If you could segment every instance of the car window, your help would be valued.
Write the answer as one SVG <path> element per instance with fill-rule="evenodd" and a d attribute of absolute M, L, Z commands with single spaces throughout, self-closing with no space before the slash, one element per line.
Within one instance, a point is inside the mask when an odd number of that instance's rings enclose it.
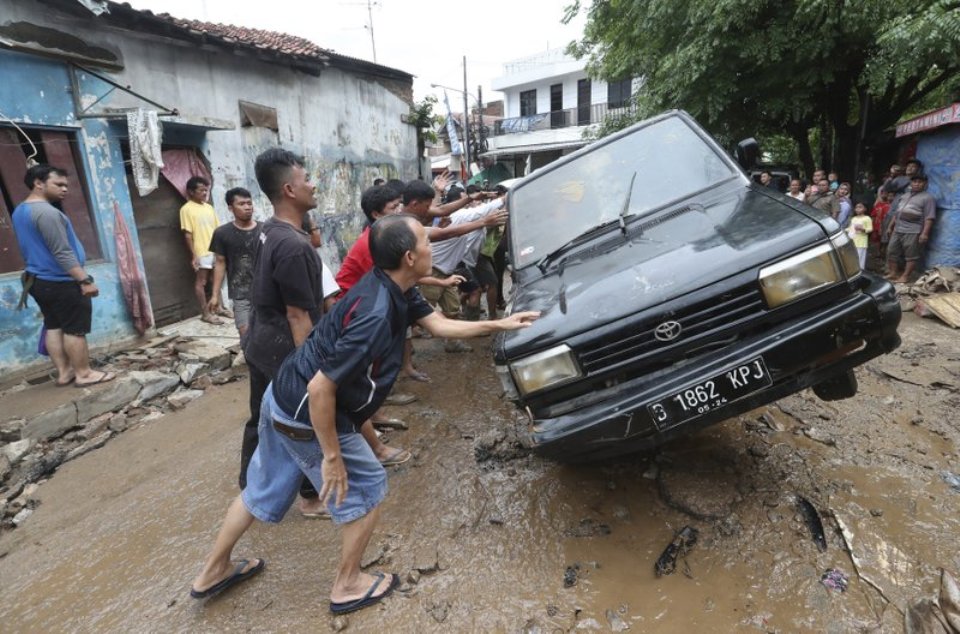
<path fill-rule="evenodd" d="M 673 116 L 648 125 L 609 143 L 592 146 L 593 150 L 526 183 L 511 194 L 510 206 L 514 261 L 519 268 L 532 264 L 595 226 L 618 219 L 629 196 L 628 215 L 642 215 L 738 174 L 683 118 Z"/>

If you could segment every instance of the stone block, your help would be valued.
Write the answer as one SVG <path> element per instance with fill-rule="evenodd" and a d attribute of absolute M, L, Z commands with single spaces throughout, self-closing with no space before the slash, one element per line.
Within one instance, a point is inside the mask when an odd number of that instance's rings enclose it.
<path fill-rule="evenodd" d="M 78 422 L 84 423 L 98 415 L 120 409 L 136 399 L 141 390 L 141 384 L 128 375 L 116 379 L 99 387 L 94 391 L 85 395 L 76 402 Z"/>
<path fill-rule="evenodd" d="M 10 461 L 4 453 L 0 453 L 0 483 L 5 479 L 12 469 L 12 465 Z M 2 512 L 0 512 L 0 517 L 2 517 Z"/>
<path fill-rule="evenodd" d="M 22 439 L 21 438 L 21 431 L 25 424 L 24 419 L 16 418 L 0 423 L 0 442 L 10 442 Z"/>
<path fill-rule="evenodd" d="M 120 432 L 124 430 L 128 427 L 129 423 L 128 417 L 122 413 L 116 413 L 111 416 L 109 420 L 108 427 L 111 431 Z"/>
<path fill-rule="evenodd" d="M 177 372 L 179 376 L 179 379 L 183 384 L 188 385 L 197 377 L 210 371 L 209 367 L 205 364 L 200 362 L 191 362 L 189 363 L 182 363 L 177 366 Z"/>
<path fill-rule="evenodd" d="M 72 402 L 39 414 L 26 422 L 21 432 L 23 438 L 38 440 L 46 440 L 58 437 L 62 435 L 72 428 L 78 426 L 78 412 L 77 405 Z"/>
<path fill-rule="evenodd" d="M 146 401 L 165 394 L 174 390 L 180 384 L 180 377 L 176 374 L 157 371 L 133 371 L 128 374 L 129 377 L 138 383 L 141 387 L 138 397 L 138 401 Z"/>
<path fill-rule="evenodd" d="M 210 367 L 211 371 L 222 370 L 229 366 L 231 362 L 231 354 L 226 348 L 206 341 L 192 341 L 178 345 L 177 349 L 180 354 L 181 358 L 185 358 L 189 355 L 195 356 L 199 362 L 204 364 Z"/>
<path fill-rule="evenodd" d="M 188 390 L 190 389 L 177 392 L 167 397 L 168 403 L 175 409 L 181 409 L 186 406 L 186 404 L 204 394 L 203 390 Z"/>

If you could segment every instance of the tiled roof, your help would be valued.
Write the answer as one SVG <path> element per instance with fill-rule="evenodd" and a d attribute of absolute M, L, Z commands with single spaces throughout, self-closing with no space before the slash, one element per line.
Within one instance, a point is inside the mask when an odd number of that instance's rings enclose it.
<path fill-rule="evenodd" d="M 331 52 L 304 38 L 284 33 L 238 26 L 177 18 L 165 13 L 159 13 L 156 17 L 184 29 L 197 33 L 205 34 L 232 44 L 248 45 L 261 49 L 298 57 L 325 60 Z"/>

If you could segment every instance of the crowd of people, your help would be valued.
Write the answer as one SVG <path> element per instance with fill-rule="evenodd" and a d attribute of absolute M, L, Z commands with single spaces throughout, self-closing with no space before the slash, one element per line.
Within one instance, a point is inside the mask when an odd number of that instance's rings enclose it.
<path fill-rule="evenodd" d="M 387 488 L 386 468 L 409 461 L 410 451 L 383 443 L 377 427 L 407 426 L 380 411 L 390 398 L 410 402 L 391 390 L 401 374 L 422 382 L 431 378 L 413 363 L 412 326 L 417 325 L 432 336 L 443 337 L 448 353 L 469 350 L 461 339 L 528 326 L 537 314 L 521 313 L 497 319 L 497 281 L 479 268 L 484 253 L 492 262 L 503 238 L 504 193 L 469 192 L 450 184 L 446 174 L 429 184 L 421 180 L 380 182 L 363 191 L 360 203 L 367 224 L 333 278 L 317 253 L 316 231 L 308 212 L 316 206 L 315 190 L 302 158 L 282 149 L 271 149 L 258 156 L 255 167 L 258 184 L 273 206 L 273 215 L 263 223 L 253 221 L 251 192 L 240 188 L 228 190 L 225 200 L 235 220 L 200 236 L 207 224 L 195 216 L 211 211 L 193 198 L 182 210 L 182 225 L 200 283 L 203 269 L 213 269 L 213 296 L 199 295 L 205 320 L 216 322 L 222 307 L 219 286 L 225 275 L 250 375 L 250 416 L 245 426 L 240 460 L 239 495 L 230 506 L 212 550 L 190 590 L 194 598 L 210 597 L 263 570 L 263 558 L 231 561 L 233 547 L 253 521 L 280 522 L 299 494 L 299 511 L 306 517 L 329 518 L 342 527 L 342 552 L 330 596 L 330 611 L 343 614 L 376 603 L 397 587 L 397 575 L 362 573 L 359 560 L 377 523 Z M 479 291 L 488 292 L 488 319 L 480 321 Z M 192 192 L 210 185 L 198 178 L 187 188 Z"/>
<path fill-rule="evenodd" d="M 885 273 L 887 278 L 898 283 L 906 283 L 915 277 L 917 265 L 922 259 L 936 219 L 936 200 L 927 190 L 928 178 L 924 173 L 922 161 L 911 157 L 904 165 L 894 164 L 880 180 L 880 184 L 874 188 L 867 185 L 859 195 L 854 194 L 851 183 L 840 180 L 837 173 L 816 169 L 808 183 L 796 178 L 790 180 L 786 195 L 831 215 L 849 235 L 857 248 L 861 269 Z M 760 184 L 780 190 L 771 172 L 763 171 L 760 175 Z"/>

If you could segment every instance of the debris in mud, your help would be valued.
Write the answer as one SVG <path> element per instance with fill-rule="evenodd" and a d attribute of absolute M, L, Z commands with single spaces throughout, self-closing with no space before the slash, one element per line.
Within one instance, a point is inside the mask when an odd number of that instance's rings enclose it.
<path fill-rule="evenodd" d="M 566 568 L 563 578 L 563 587 L 568 588 L 573 587 L 578 582 L 580 569 L 579 562 Z"/>
<path fill-rule="evenodd" d="M 827 545 L 821 517 L 815 508 L 804 496 L 797 495 L 797 507 L 807 526 L 810 531 L 813 540 L 821 552 L 827 551 Z"/>
<path fill-rule="evenodd" d="M 664 575 L 672 574 L 675 570 L 678 557 L 685 556 L 690 549 L 696 544 L 698 537 L 698 530 L 690 526 L 686 526 L 677 533 L 672 541 L 666 548 L 657 560 L 655 564 L 655 572 L 657 577 Z"/>
<path fill-rule="evenodd" d="M 836 446 L 836 440 L 831 436 L 825 432 L 815 427 L 808 427 L 803 429 L 803 434 L 808 438 L 814 441 L 831 447 Z"/>
<path fill-rule="evenodd" d="M 960 634 L 960 587 L 954 577 L 946 569 L 941 569 L 940 587 L 938 600 L 924 598 L 911 603 L 904 614 L 904 631 L 910 634 L 916 634 L 932 632 L 942 632 L 946 634 Z"/>
<path fill-rule="evenodd" d="M 605 536 L 611 534 L 611 528 L 607 525 L 591 518 L 585 518 L 580 521 L 578 525 L 574 527 L 566 529 L 564 533 L 567 537 L 580 538 L 600 536 Z"/>
<path fill-rule="evenodd" d="M 630 627 L 617 612 L 611 609 L 606 609 L 605 616 L 612 632 L 622 632 L 630 629 Z"/>
<path fill-rule="evenodd" d="M 474 452 L 475 460 L 479 463 L 491 461 L 498 462 L 506 462 L 529 456 L 529 451 L 523 446 L 515 428 L 509 427 L 490 430 L 475 440 L 474 445 Z"/>
<path fill-rule="evenodd" d="M 958 475 L 948 471 L 943 471 L 941 475 L 943 479 L 953 491 L 960 493 L 960 475 Z"/>
<path fill-rule="evenodd" d="M 340 632 L 344 630 L 348 627 L 349 623 L 347 617 L 341 615 L 333 618 L 330 622 L 330 629 L 335 632 Z"/>
<path fill-rule="evenodd" d="M 433 601 L 432 600 L 423 604 L 424 610 L 438 623 L 443 623 L 448 617 L 451 606 L 450 602 L 445 600 Z"/>
<path fill-rule="evenodd" d="M 833 568 L 830 568 L 825 571 L 821 577 L 821 582 L 827 589 L 841 592 L 845 592 L 848 586 L 849 581 L 847 575 L 841 571 Z"/>

